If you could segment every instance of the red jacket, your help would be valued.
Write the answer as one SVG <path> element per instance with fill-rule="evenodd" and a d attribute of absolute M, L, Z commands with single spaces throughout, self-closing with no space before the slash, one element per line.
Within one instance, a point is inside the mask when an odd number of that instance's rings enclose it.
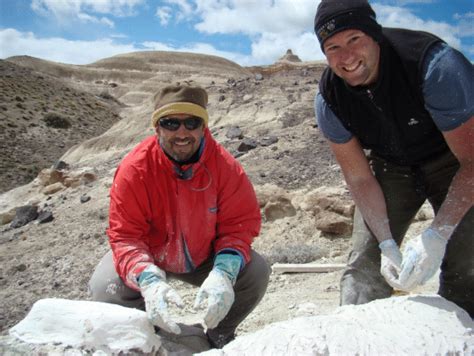
<path fill-rule="evenodd" d="M 185 273 L 193 270 L 211 256 L 224 249 L 232 249 L 238 251 L 247 263 L 250 258 L 250 246 L 254 237 L 259 234 L 261 222 L 260 210 L 253 187 L 241 166 L 222 146 L 218 144 L 206 128 L 204 136 L 205 142 L 202 154 L 198 162 L 182 168 L 192 167 L 192 177 L 187 180 L 178 178 L 174 165 L 164 153 L 155 136 L 147 138 L 138 145 L 123 159 L 116 172 L 110 194 L 109 228 L 107 230 L 117 272 L 125 283 L 131 288 L 138 289 L 137 277 L 149 263 L 153 263 L 165 271 L 176 273 Z"/>

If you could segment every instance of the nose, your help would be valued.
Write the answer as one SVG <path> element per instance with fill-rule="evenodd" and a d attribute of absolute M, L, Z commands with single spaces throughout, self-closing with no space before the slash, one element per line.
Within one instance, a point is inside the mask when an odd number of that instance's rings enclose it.
<path fill-rule="evenodd" d="M 342 48 L 339 54 L 339 60 L 344 63 L 351 63 L 354 57 L 354 53 L 350 47 L 345 47 L 343 48 Z"/>
<path fill-rule="evenodd" d="M 175 131 L 176 136 L 181 137 L 187 137 L 189 134 L 188 130 L 185 128 L 184 123 L 183 124 L 182 122 L 177 131 Z"/>

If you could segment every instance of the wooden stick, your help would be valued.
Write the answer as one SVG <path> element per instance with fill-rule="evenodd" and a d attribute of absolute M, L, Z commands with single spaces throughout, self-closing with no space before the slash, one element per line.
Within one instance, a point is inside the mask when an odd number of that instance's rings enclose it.
<path fill-rule="evenodd" d="M 285 264 L 275 263 L 272 267 L 273 272 L 278 273 L 304 273 L 311 272 L 320 273 L 336 271 L 346 268 L 346 264 L 317 264 L 313 263 L 303 264 Z"/>

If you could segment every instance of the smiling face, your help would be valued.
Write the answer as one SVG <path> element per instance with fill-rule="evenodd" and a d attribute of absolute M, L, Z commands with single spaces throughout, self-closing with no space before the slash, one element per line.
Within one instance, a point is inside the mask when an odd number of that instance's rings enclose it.
<path fill-rule="evenodd" d="M 187 130 L 182 123 L 176 131 L 167 130 L 159 125 L 156 126 L 156 132 L 161 146 L 166 153 L 178 162 L 185 162 L 193 156 L 199 148 L 200 143 L 204 133 L 204 125 L 201 125 L 197 128 L 193 130 Z M 181 120 L 183 120 L 192 116 L 185 114 L 175 114 L 169 116 Z"/>
<path fill-rule="evenodd" d="M 364 86 L 372 84 L 377 80 L 379 68 L 380 48 L 379 44 L 362 31 L 354 29 L 350 29 L 338 33 L 332 36 L 324 42 L 324 50 L 330 67 L 334 72 L 338 76 L 351 86 Z"/>

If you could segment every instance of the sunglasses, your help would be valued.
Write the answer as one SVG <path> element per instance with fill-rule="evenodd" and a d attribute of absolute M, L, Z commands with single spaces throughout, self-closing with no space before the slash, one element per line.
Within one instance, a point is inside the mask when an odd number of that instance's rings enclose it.
<path fill-rule="evenodd" d="M 203 121 L 201 118 L 195 117 L 190 117 L 185 119 L 169 118 L 164 118 L 159 121 L 159 125 L 163 128 L 170 131 L 177 131 L 181 125 L 182 124 L 184 124 L 184 127 L 188 130 L 194 130 L 202 126 Z"/>

